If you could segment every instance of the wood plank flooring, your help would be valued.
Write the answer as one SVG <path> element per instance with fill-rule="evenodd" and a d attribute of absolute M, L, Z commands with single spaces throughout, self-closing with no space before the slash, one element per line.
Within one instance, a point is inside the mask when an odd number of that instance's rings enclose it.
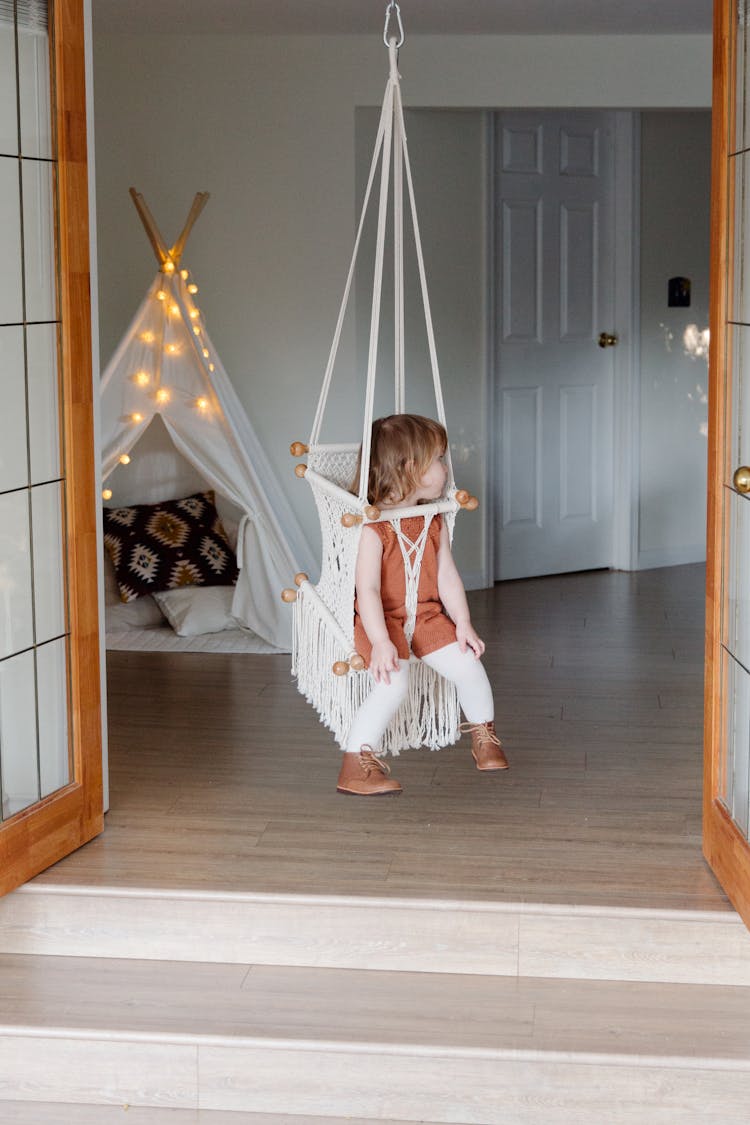
<path fill-rule="evenodd" d="M 14 1101 L 6 1101 L 1 1104 L 3 1125 L 414 1125 L 403 1121 L 381 1118 L 377 1120 L 351 1117 L 341 1118 L 279 1114 L 228 1112 L 210 1110 L 161 1108 L 126 1105 L 118 1106 L 66 1104 Z M 423 1121 L 419 1125 L 439 1125 L 439 1123 Z"/>
<path fill-rule="evenodd" d="M 335 794 L 339 751 L 291 681 L 288 656 L 111 652 L 108 659 L 111 784 L 111 804 L 103 835 L 37 878 L 37 883 L 185 888 L 224 891 L 268 891 L 722 910 L 731 907 L 701 856 L 701 818 L 704 567 L 694 565 L 632 573 L 602 571 L 512 582 L 469 595 L 475 626 L 487 642 L 486 665 L 495 689 L 497 723 L 512 767 L 506 774 L 482 774 L 474 769 L 467 741 L 439 752 L 409 750 L 391 764 L 405 791 L 400 797 L 365 801 Z"/>
<path fill-rule="evenodd" d="M 155 1040 L 235 1044 L 242 1040 L 275 1046 L 296 1044 L 337 1045 L 352 1053 L 372 1045 L 403 1051 L 411 1047 L 446 1055 L 493 1051 L 629 1057 L 652 1060 L 733 1060 L 750 1070 L 750 1018 L 746 988 L 635 982 L 494 977 L 233 964 L 0 955 L 0 1025 L 5 1033 L 50 1038 L 57 1031 L 130 1042 Z"/>

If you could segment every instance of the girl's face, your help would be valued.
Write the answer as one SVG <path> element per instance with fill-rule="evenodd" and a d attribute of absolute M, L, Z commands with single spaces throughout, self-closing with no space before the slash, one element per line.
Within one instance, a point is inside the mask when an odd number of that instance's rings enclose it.
<path fill-rule="evenodd" d="M 421 480 L 419 492 L 421 499 L 436 499 L 440 497 L 444 490 L 448 474 L 444 454 L 436 453 Z"/>

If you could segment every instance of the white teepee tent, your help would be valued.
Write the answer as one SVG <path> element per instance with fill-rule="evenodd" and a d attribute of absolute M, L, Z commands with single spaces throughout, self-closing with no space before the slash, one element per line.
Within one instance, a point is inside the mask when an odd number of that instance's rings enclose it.
<path fill-rule="evenodd" d="M 288 580 L 288 573 L 312 567 L 312 553 L 207 333 L 195 296 L 197 287 L 180 263 L 188 233 L 208 198 L 208 193 L 197 194 L 181 235 L 171 249 L 167 247 L 141 195 L 131 188 L 131 193 L 160 265 L 160 270 L 101 378 L 103 476 L 105 480 L 130 452 L 158 413 L 175 447 L 209 485 L 242 511 L 236 552 L 240 571 L 232 606 L 233 616 L 268 642 L 288 651 L 291 647 L 291 623 L 278 597 L 278 588 Z"/>

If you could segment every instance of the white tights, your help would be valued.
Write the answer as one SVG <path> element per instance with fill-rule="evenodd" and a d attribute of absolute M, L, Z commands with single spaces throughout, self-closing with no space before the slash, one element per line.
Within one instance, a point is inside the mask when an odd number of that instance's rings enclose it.
<path fill-rule="evenodd" d="M 458 643 L 454 642 L 421 658 L 424 662 L 456 686 L 460 704 L 467 721 L 477 723 L 492 721 L 494 717 L 492 689 L 483 665 L 470 650 L 462 653 Z M 399 672 L 390 672 L 390 684 L 374 681 L 372 690 L 354 718 L 347 741 L 346 753 L 359 753 L 363 743 L 376 750 L 390 721 L 407 695 L 409 674 L 407 661 L 399 660 Z"/>

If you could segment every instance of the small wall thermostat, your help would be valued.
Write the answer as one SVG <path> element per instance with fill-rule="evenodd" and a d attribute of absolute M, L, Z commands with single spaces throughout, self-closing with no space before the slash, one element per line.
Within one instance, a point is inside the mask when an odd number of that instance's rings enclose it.
<path fill-rule="evenodd" d="M 674 277 L 669 279 L 668 284 L 668 307 L 689 307 L 691 303 L 691 284 L 690 279 L 683 277 Z"/>

